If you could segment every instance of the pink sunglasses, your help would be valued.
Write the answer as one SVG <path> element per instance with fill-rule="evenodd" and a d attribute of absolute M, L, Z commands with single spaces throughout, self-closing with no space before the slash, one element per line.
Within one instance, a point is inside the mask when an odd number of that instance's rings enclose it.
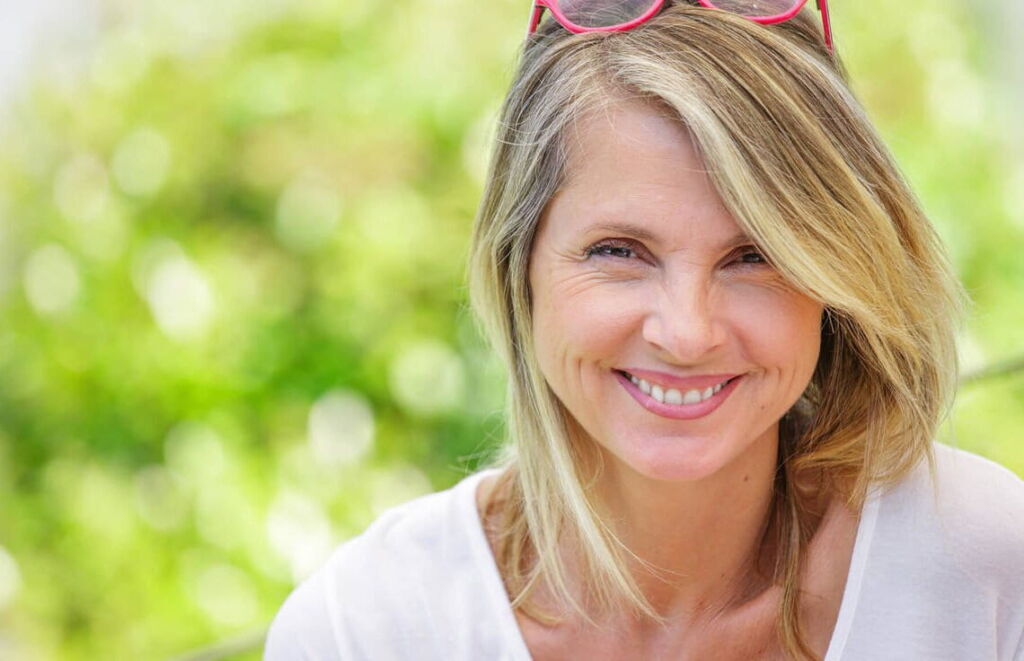
<path fill-rule="evenodd" d="M 534 4 L 527 33 L 534 34 L 544 9 L 550 10 L 555 19 L 570 32 L 577 33 L 600 31 L 626 31 L 634 28 L 655 16 L 664 5 L 665 0 L 533 0 Z M 735 13 L 761 24 L 781 23 L 796 16 L 808 0 L 697 0 L 701 6 Z M 825 42 L 830 53 L 834 52 L 827 4 L 827 0 L 816 0 L 817 7 L 821 15 Z"/>

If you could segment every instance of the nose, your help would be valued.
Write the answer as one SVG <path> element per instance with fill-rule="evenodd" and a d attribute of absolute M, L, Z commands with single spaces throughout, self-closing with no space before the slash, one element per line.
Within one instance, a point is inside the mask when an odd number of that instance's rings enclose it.
<path fill-rule="evenodd" d="M 644 319 L 642 334 L 645 340 L 665 353 L 665 358 L 684 365 L 699 363 L 724 342 L 724 324 L 721 317 L 716 295 L 707 279 L 693 276 L 677 279 L 672 286 L 661 287 L 656 304 Z"/>

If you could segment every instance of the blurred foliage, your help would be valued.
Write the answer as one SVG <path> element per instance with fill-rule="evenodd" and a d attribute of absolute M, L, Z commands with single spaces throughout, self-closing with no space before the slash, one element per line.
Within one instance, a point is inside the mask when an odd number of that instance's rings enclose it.
<path fill-rule="evenodd" d="M 41 78 L 13 108 L 0 130 L 0 556 L 0 659 L 164 658 L 213 641 L 260 630 L 290 591 L 341 540 L 359 531 L 385 507 L 451 484 L 476 465 L 502 433 L 503 374 L 476 334 L 467 310 L 463 276 L 468 236 L 481 186 L 489 135 L 527 20 L 528 2 L 450 0 L 242 2 L 235 0 L 107 3 L 96 51 L 69 76 Z M 948 0 L 834 2 L 835 36 L 856 88 L 947 240 L 976 304 L 963 344 L 966 365 L 977 367 L 1022 352 L 1024 278 L 1024 161 L 1005 147 L 1002 110 L 979 68 L 985 51 L 967 6 Z M 1024 381 L 1012 375 L 965 388 L 946 436 L 1023 474 Z"/>

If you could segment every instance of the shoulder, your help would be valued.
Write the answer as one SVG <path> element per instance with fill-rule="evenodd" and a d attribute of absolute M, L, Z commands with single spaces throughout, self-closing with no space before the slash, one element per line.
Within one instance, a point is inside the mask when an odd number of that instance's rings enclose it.
<path fill-rule="evenodd" d="M 327 594 L 324 588 L 326 568 L 321 568 L 301 583 L 288 597 L 270 625 L 264 648 L 264 660 L 269 661 L 341 661 L 340 650 L 334 636 L 331 611 L 326 598 Z"/>
<path fill-rule="evenodd" d="M 927 462 L 922 460 L 899 484 L 884 490 L 883 498 L 888 508 L 908 513 L 928 511 L 950 522 L 961 524 L 979 532 L 994 533 L 1024 514 L 1024 481 L 1009 469 L 991 460 L 965 450 L 934 442 L 934 474 L 929 472 Z"/>
<path fill-rule="evenodd" d="M 475 512 L 472 490 L 480 475 L 472 475 L 450 489 L 426 495 L 385 511 L 361 534 L 338 547 L 325 564 L 301 583 L 290 595 L 274 619 L 268 634 L 265 656 L 266 661 L 286 661 L 312 659 L 385 658 L 430 658 L 418 644 L 441 633 L 437 618 L 444 616 L 435 605 L 438 592 L 469 567 L 478 548 L 472 542 L 471 518 Z"/>
<path fill-rule="evenodd" d="M 841 658 L 978 658 L 1008 660 L 1024 645 L 1024 573 L 1018 570 L 1024 552 L 1024 482 L 1006 468 L 970 452 L 935 443 L 933 476 L 924 460 L 895 485 L 873 491 L 864 508 L 848 588 L 853 603 L 844 621 L 850 635 Z"/>
<path fill-rule="evenodd" d="M 1012 544 L 1019 551 L 1024 551 L 1024 528 L 1019 524 L 1024 516 L 1024 481 L 1009 469 L 991 460 L 970 452 L 942 444 L 935 444 L 935 488 L 941 513 L 962 528 L 960 533 L 969 536 L 975 534 Z"/>
<path fill-rule="evenodd" d="M 902 543 L 917 546 L 919 554 L 928 554 L 973 583 L 990 585 L 996 592 L 1024 594 L 1024 577 L 1016 568 L 1024 554 L 1024 481 L 1007 468 L 971 452 L 936 443 L 934 447 L 935 471 L 932 477 L 924 461 L 899 485 L 884 496 L 884 512 L 891 524 L 901 531 Z"/>

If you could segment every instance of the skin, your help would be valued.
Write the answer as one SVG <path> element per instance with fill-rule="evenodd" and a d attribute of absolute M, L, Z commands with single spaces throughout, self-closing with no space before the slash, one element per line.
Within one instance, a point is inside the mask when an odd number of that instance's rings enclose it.
<path fill-rule="evenodd" d="M 779 420 L 807 387 L 819 355 L 822 305 L 788 285 L 747 237 L 725 207 L 711 183 L 684 127 L 661 111 L 636 101 L 622 101 L 576 125 L 570 144 L 566 183 L 550 201 L 535 238 L 530 265 L 536 356 L 545 378 L 570 414 L 584 443 L 601 456 L 605 468 L 596 489 L 601 513 L 635 555 L 673 574 L 669 580 L 658 579 L 636 561 L 631 568 L 647 598 L 673 623 L 665 629 L 623 615 L 594 629 L 572 617 L 562 626 L 547 627 L 516 613 L 533 658 L 563 658 L 569 649 L 577 658 L 771 658 L 779 655 L 773 634 L 780 593 L 754 569 L 771 551 L 760 547 L 776 466 Z M 856 528 L 856 514 L 825 498 L 805 573 L 805 624 L 810 642 L 824 655 L 839 608 Z M 666 419 L 647 410 L 625 391 L 612 370 L 631 367 L 651 369 L 682 377 L 711 374 L 743 375 L 735 389 L 711 414 L 693 420 Z M 604 222 L 642 227 L 654 237 L 640 239 L 625 231 L 594 228 Z M 477 496 L 484 512 L 492 483 L 485 483 Z M 565 555 L 572 568 L 573 550 L 567 545 Z"/>

